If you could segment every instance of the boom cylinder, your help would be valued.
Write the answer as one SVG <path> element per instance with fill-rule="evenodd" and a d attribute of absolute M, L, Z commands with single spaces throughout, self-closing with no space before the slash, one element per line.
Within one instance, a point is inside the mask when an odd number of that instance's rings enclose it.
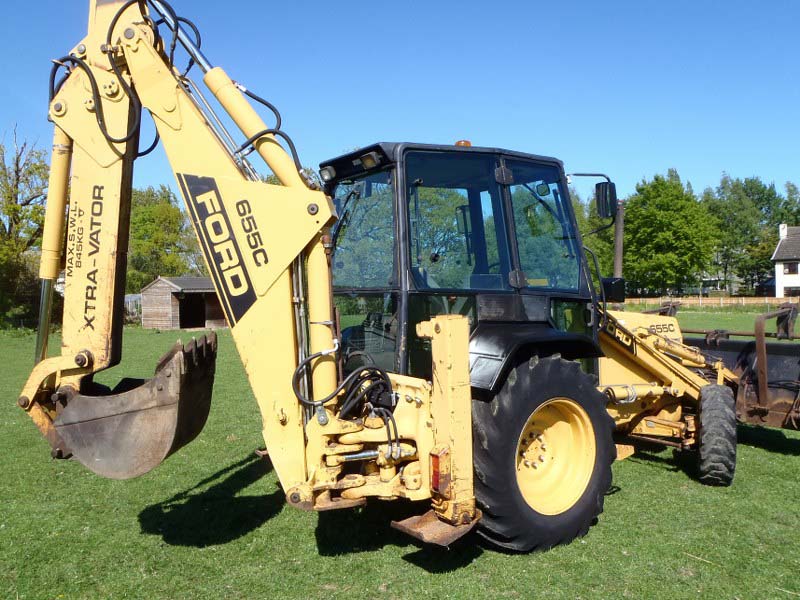
<path fill-rule="evenodd" d="M 305 250 L 308 286 L 309 331 L 311 354 L 332 349 L 334 345 L 332 297 L 329 262 L 320 233 Z M 267 129 L 264 122 L 236 85 L 220 67 L 213 67 L 204 77 L 205 83 L 242 132 L 248 139 Z M 271 135 L 265 135 L 254 143 L 255 148 L 284 186 L 307 188 L 293 160 Z M 312 365 L 313 398 L 319 399 L 328 395 L 336 386 L 336 362 L 330 354 L 316 360 Z M 313 215 L 320 208 L 311 203 L 306 209 Z"/>
<path fill-rule="evenodd" d="M 307 258 L 309 328 L 309 336 L 312 353 L 332 348 L 334 343 L 334 330 L 329 260 L 323 243 L 324 234 L 316 237 L 306 250 Z M 336 386 L 337 372 L 335 356 L 330 354 L 319 358 L 312 365 L 312 373 L 313 399 L 319 400 L 327 396 Z"/>
<path fill-rule="evenodd" d="M 249 138 L 268 128 L 264 122 L 249 102 L 221 67 L 214 67 L 203 76 L 205 83 L 242 132 Z M 277 142 L 273 135 L 265 135 L 253 143 L 256 149 L 283 185 L 290 187 L 306 187 L 293 160 Z"/>

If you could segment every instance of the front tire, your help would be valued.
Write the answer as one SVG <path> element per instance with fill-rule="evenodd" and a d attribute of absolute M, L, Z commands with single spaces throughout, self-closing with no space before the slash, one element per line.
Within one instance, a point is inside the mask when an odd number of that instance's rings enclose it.
<path fill-rule="evenodd" d="M 519 364 L 510 372 L 502 388 L 489 402 L 473 400 L 473 452 L 475 468 L 475 495 L 484 516 L 478 524 L 478 533 L 493 544 L 505 549 L 524 552 L 536 549 L 547 549 L 585 535 L 602 510 L 605 494 L 611 485 L 611 466 L 617 454 L 612 437 L 614 425 L 605 408 L 605 396 L 598 392 L 591 377 L 583 372 L 578 364 L 553 356 L 545 358 L 534 357 Z"/>
<path fill-rule="evenodd" d="M 723 385 L 709 384 L 700 389 L 698 453 L 698 479 L 702 484 L 718 486 L 730 486 L 734 478 L 736 462 L 737 426 L 734 395 L 731 389 Z"/>

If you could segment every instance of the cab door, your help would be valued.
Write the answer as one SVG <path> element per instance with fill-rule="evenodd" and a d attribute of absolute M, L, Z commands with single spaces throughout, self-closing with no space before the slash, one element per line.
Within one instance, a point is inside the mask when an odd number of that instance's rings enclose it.
<path fill-rule="evenodd" d="M 469 317 L 472 328 L 477 325 L 478 301 L 480 295 L 516 295 L 509 278 L 513 269 L 506 225 L 506 202 L 496 174 L 501 161 L 498 155 L 488 152 L 457 150 L 438 151 L 434 150 L 410 149 L 404 154 L 404 182 L 401 202 L 406 226 L 407 296 L 408 315 L 407 372 L 413 376 L 430 377 L 430 350 L 428 341 L 417 338 L 414 334 L 416 324 L 438 314 L 461 314 Z"/>

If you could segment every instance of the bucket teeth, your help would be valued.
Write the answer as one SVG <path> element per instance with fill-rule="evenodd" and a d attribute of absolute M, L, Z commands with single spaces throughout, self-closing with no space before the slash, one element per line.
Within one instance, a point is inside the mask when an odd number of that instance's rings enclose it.
<path fill-rule="evenodd" d="M 73 456 L 93 472 L 113 479 L 127 479 L 146 473 L 197 436 L 205 424 L 209 412 L 216 360 L 217 337 L 213 332 L 185 345 L 177 343 L 159 360 L 153 378 L 143 381 L 124 381 L 114 390 L 106 390 L 69 395 L 64 407 L 59 411 L 53 425 Z"/>
<path fill-rule="evenodd" d="M 193 338 L 188 344 L 181 346 L 179 342 L 174 349 L 167 353 L 162 360 L 166 359 L 168 361 L 172 352 L 182 351 L 183 359 L 184 372 L 187 373 L 200 367 L 213 369 L 216 355 L 216 337 L 213 333 L 208 336 L 204 336 L 199 340 Z"/>

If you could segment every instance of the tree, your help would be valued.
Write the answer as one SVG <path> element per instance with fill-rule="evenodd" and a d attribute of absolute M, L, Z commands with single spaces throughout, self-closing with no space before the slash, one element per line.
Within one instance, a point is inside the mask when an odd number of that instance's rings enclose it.
<path fill-rule="evenodd" d="M 45 152 L 26 141 L 20 142 L 14 129 L 11 148 L 0 142 L 0 323 L 11 319 L 30 318 L 35 316 L 37 279 L 29 251 L 40 243 L 44 217 L 44 202 L 47 191 L 48 168 Z"/>
<path fill-rule="evenodd" d="M 786 196 L 781 196 L 772 183 L 766 184 L 757 177 L 734 179 L 724 173 L 716 190 L 707 189 L 704 193 L 703 200 L 714 220 L 717 231 L 717 243 L 715 259 L 718 274 L 726 286 L 730 288 L 731 275 L 735 274 L 743 282 L 744 287 L 751 290 L 771 276 L 774 268 L 770 259 L 778 240 L 777 230 L 780 223 L 787 222 L 792 223 L 800 213 L 800 204 L 796 186 L 791 183 L 786 183 Z"/>
<path fill-rule="evenodd" d="M 579 228 L 583 237 L 583 242 L 594 254 L 598 260 L 602 277 L 609 277 L 613 274 L 614 252 L 614 228 L 610 226 L 609 220 L 601 218 L 598 214 L 594 194 L 584 206 L 585 214 L 584 224 L 578 221 Z"/>
<path fill-rule="evenodd" d="M 717 276 L 722 281 L 726 288 L 730 288 L 731 276 L 736 270 L 746 252 L 746 245 L 758 237 L 762 214 L 755 202 L 748 194 L 742 181 L 723 174 L 719 185 L 715 191 L 705 190 L 703 197 L 703 202 L 714 223 L 716 231 L 716 240 L 714 262 Z M 763 204 L 767 204 L 766 199 Z"/>
<path fill-rule="evenodd" d="M 756 177 L 752 177 L 742 180 L 744 181 L 734 180 L 740 185 L 745 196 L 750 199 L 760 214 L 759 220 L 759 224 L 763 226 L 769 226 L 776 230 L 783 217 L 783 212 L 785 200 L 776 190 L 774 183 L 767 185 L 762 182 L 760 178 Z"/>
<path fill-rule="evenodd" d="M 302 177 L 303 177 L 308 181 L 320 188 L 322 187 L 322 183 L 316 170 L 310 167 L 303 167 L 300 171 Z M 274 173 L 270 172 L 267 176 L 261 176 L 261 180 L 265 183 L 272 185 L 283 185 L 278 177 Z"/>
<path fill-rule="evenodd" d="M 569 186 L 568 190 L 578 229 L 581 233 L 588 232 L 587 224 L 588 212 L 588 208 L 586 204 L 580 196 L 579 192 L 572 186 Z"/>
<path fill-rule="evenodd" d="M 626 200 L 625 245 L 624 271 L 632 287 L 643 291 L 655 291 L 663 294 L 671 290 L 679 290 L 697 281 L 698 276 L 709 263 L 712 254 L 714 231 L 705 208 L 681 181 L 676 170 L 670 169 L 666 177 L 657 174 L 652 181 L 643 180 L 636 188 L 636 193 Z"/>
<path fill-rule="evenodd" d="M 137 293 L 146 285 L 159 276 L 201 275 L 205 272 L 195 237 L 186 217 L 179 207 L 175 194 L 167 187 L 162 185 L 157 189 L 152 186 L 142 190 L 133 190 L 132 201 L 127 279 L 126 289 L 128 293 Z"/>
<path fill-rule="evenodd" d="M 786 182 L 785 187 L 786 194 L 781 217 L 781 221 L 790 225 L 800 225 L 800 190 L 797 185 L 791 182 Z"/>
<path fill-rule="evenodd" d="M 372 287 L 381 288 L 390 285 L 393 272 L 393 244 L 394 234 L 392 181 L 386 172 L 378 172 L 352 184 L 340 184 L 337 188 L 337 204 L 341 220 L 336 235 L 336 247 L 333 255 L 334 267 L 334 284 L 341 287 Z"/>
<path fill-rule="evenodd" d="M 760 284 L 764 282 L 774 275 L 774 264 L 771 259 L 778 243 L 778 231 L 763 227 L 757 238 L 745 246 L 745 250 L 737 262 L 735 272 L 741 279 L 746 289 L 753 290 Z"/>

